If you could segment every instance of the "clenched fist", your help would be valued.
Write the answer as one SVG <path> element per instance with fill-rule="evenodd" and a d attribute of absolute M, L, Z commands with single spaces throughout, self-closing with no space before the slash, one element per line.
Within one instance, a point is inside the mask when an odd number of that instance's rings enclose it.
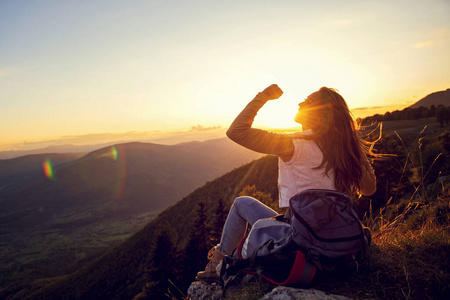
<path fill-rule="evenodd" d="M 283 91 L 279 88 L 277 84 L 272 84 L 261 92 L 270 100 L 278 99 L 283 93 Z"/>

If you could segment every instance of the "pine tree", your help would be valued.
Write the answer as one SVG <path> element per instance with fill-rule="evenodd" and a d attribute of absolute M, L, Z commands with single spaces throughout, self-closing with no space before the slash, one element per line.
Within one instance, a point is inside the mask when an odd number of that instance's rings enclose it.
<path fill-rule="evenodd" d="M 439 122 L 441 127 L 445 126 L 443 125 L 448 125 L 450 117 L 450 109 L 442 105 L 439 105 L 436 111 L 436 120 Z"/>
<path fill-rule="evenodd" d="M 194 224 L 190 233 L 188 242 L 184 252 L 183 263 L 181 264 L 183 268 L 182 273 L 182 279 L 183 283 L 188 284 L 194 280 L 196 273 L 204 268 L 207 263 L 207 258 L 208 250 L 211 248 L 212 244 L 210 240 L 210 236 L 205 208 L 205 203 L 200 202 L 197 209 L 197 217 L 194 222 Z"/>
<path fill-rule="evenodd" d="M 226 220 L 228 211 L 224 209 L 224 203 L 222 198 L 219 198 L 219 200 L 215 211 L 215 215 L 213 223 L 211 229 L 211 236 L 212 244 L 215 245 L 219 243 L 221 238 L 222 230 Z"/>
<path fill-rule="evenodd" d="M 153 267 L 147 270 L 146 275 L 147 282 L 144 289 L 143 294 L 149 299 L 167 299 L 166 293 L 174 287 L 170 284 L 169 280 L 173 281 L 177 278 L 178 253 L 171 234 L 166 230 L 162 230 L 157 235 L 155 239 L 155 247 L 152 254 L 153 262 Z"/>

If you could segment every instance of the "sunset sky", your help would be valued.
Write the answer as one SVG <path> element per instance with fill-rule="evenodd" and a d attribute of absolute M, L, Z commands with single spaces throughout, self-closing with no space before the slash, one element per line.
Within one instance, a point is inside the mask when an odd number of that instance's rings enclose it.
<path fill-rule="evenodd" d="M 21 149 L 30 143 L 60 141 L 81 142 L 88 137 L 97 141 L 108 136 L 141 138 L 154 136 L 163 137 L 166 132 L 205 132 L 210 128 L 226 128 L 246 104 L 260 91 L 275 82 L 285 91 L 279 100 L 268 103 L 258 115 L 256 126 L 291 127 L 298 103 L 308 95 L 322 86 L 337 88 L 352 109 L 389 106 L 384 110 L 402 109 L 430 93 L 450 88 L 450 0 L 359 0 L 325 1 L 279 0 L 275 1 L 251 0 L 194 1 L 82 0 L 73 1 L 55 0 L 26 1 L 4 0 L 0 4 L 0 151 Z M 373 110 L 353 110 L 356 116 L 372 114 Z"/>

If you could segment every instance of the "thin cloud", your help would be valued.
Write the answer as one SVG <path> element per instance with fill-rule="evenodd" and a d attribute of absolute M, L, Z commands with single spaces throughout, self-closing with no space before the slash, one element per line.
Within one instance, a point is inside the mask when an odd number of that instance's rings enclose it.
<path fill-rule="evenodd" d="M 423 48 L 430 47 L 432 46 L 434 42 L 431 39 L 430 41 L 420 42 L 416 44 L 415 43 L 415 48 Z"/>
<path fill-rule="evenodd" d="M 23 151 L 35 151 L 32 153 L 41 153 L 50 151 L 45 150 L 51 148 L 53 152 L 72 152 L 76 151 L 80 152 L 87 151 L 91 151 L 95 148 L 102 147 L 106 145 L 138 141 L 143 142 L 150 142 L 169 145 L 196 140 L 201 141 L 223 137 L 225 136 L 224 131 L 220 126 L 204 127 L 201 125 L 197 125 L 183 131 L 163 131 L 159 130 L 149 131 L 133 131 L 118 133 L 96 133 L 80 135 L 69 135 L 57 137 L 50 139 L 38 141 L 28 141 L 4 144 L 0 143 L 0 159 L 5 159 L 25 155 Z"/>
<path fill-rule="evenodd" d="M 362 107 L 350 109 L 353 111 L 362 111 L 367 110 L 378 109 L 386 107 L 384 106 L 375 106 L 371 107 Z"/>
<path fill-rule="evenodd" d="M 77 135 L 67 135 L 44 140 L 34 141 L 26 141 L 18 143 L 0 144 L 0 152 L 4 149 L 26 150 L 40 148 L 49 146 L 70 145 L 81 145 L 98 144 L 112 142 L 116 142 L 132 140 L 140 140 L 160 137 L 168 134 L 169 133 L 156 130 L 154 131 L 148 131 L 142 132 L 134 131 L 118 133 L 97 133 Z"/>
<path fill-rule="evenodd" d="M 199 125 L 195 126 L 193 126 L 191 127 L 191 131 L 206 131 L 218 129 L 221 129 L 221 126 L 203 127 L 205 126 Z"/>

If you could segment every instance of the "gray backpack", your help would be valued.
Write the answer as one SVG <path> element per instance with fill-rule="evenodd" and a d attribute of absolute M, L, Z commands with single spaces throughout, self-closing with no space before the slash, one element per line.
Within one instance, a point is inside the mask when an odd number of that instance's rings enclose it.
<path fill-rule="evenodd" d="M 315 276 L 317 271 L 335 274 L 352 273 L 358 269 L 358 261 L 364 251 L 368 241 L 362 225 L 354 210 L 352 200 L 345 194 L 333 190 L 311 189 L 297 194 L 290 199 L 290 205 L 287 213 L 273 218 L 259 220 L 254 223 L 248 234 L 230 256 L 225 257 L 221 271 L 221 278 L 226 288 L 232 282 L 237 282 L 248 279 L 250 274 L 259 276 L 274 284 L 281 285 L 308 285 Z"/>
<path fill-rule="evenodd" d="M 363 227 L 354 209 L 353 203 L 351 199 L 348 195 L 333 190 L 315 189 L 310 189 L 299 193 L 290 199 L 290 206 L 285 218 L 290 225 L 290 239 L 303 250 L 308 260 L 315 264 L 319 270 L 331 271 L 337 268 L 354 268 L 358 260 L 365 250 L 370 241 L 370 236 Z"/>

